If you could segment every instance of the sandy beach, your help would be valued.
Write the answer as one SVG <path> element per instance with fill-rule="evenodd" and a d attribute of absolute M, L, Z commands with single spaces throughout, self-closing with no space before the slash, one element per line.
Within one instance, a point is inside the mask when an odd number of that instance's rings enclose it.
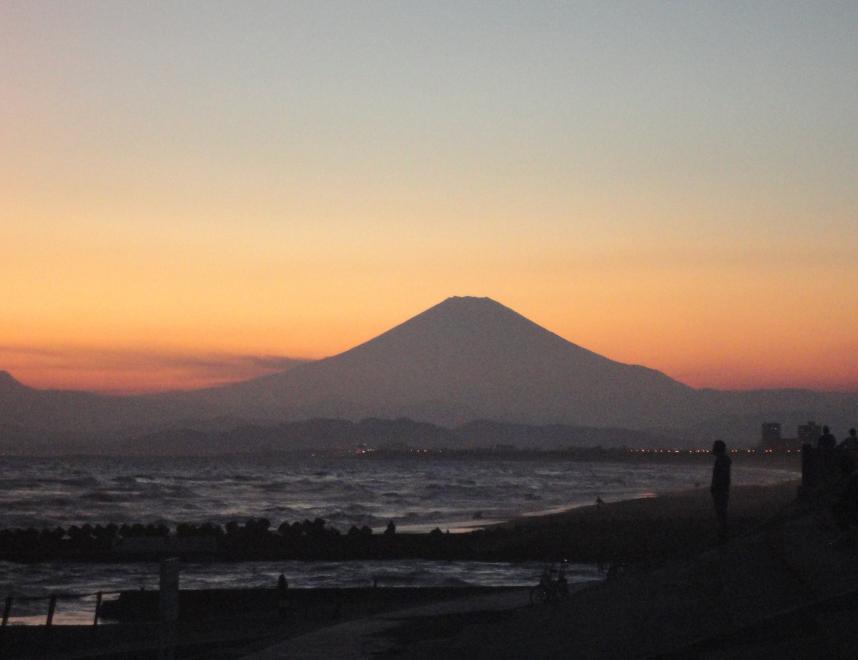
<path fill-rule="evenodd" d="M 258 653 L 254 658 L 317 657 L 316 649 L 338 657 L 409 658 L 503 658 L 534 657 L 546 658 L 851 657 L 841 651 L 851 643 L 840 628 L 817 630 L 815 607 L 834 611 L 836 617 L 851 613 L 850 590 L 858 586 L 858 571 L 848 568 L 852 557 L 831 543 L 834 532 L 796 498 L 796 482 L 776 486 L 736 488 L 733 495 L 731 540 L 717 545 L 709 494 L 705 490 L 668 494 L 659 497 L 578 509 L 538 519 L 517 520 L 503 525 L 544 543 L 557 533 L 570 542 L 578 534 L 590 534 L 589 542 L 578 541 L 578 549 L 602 547 L 627 560 L 638 560 L 616 578 L 582 588 L 567 600 L 535 607 L 509 597 L 506 608 L 472 601 L 473 609 L 460 604 L 456 609 L 403 611 L 313 633 Z M 796 618 L 814 622 L 810 629 L 790 627 Z"/>
<path fill-rule="evenodd" d="M 653 497 L 575 508 L 564 512 L 538 517 L 524 517 L 486 529 L 485 534 L 492 538 L 491 551 L 505 557 L 541 557 L 545 560 L 567 560 L 576 562 L 650 564 L 677 557 L 693 556 L 714 544 L 717 536 L 711 498 L 706 488 L 689 491 L 666 493 Z M 731 494 L 729 518 L 732 536 L 743 535 L 765 523 L 796 498 L 798 480 L 775 485 L 735 487 Z"/>
<path fill-rule="evenodd" d="M 601 539 L 625 554 L 644 561 L 613 579 L 583 588 L 566 600 L 539 606 L 514 607 L 490 617 L 476 613 L 403 619 L 398 628 L 386 634 L 390 644 L 373 658 L 521 658 L 746 658 L 853 658 L 858 639 L 854 624 L 858 609 L 858 568 L 855 564 L 856 543 L 854 537 L 842 535 L 827 514 L 826 494 L 796 500 L 794 483 L 776 487 L 736 489 L 732 536 L 726 544 L 716 544 L 711 529 L 695 541 L 693 533 L 713 524 L 705 493 L 691 492 L 607 506 L 600 512 L 579 510 L 531 523 L 536 530 L 565 524 L 582 529 L 600 515 L 618 522 L 617 531 Z M 621 550 L 624 540 L 633 544 L 632 549 Z M 656 538 L 658 529 L 666 538 Z"/>

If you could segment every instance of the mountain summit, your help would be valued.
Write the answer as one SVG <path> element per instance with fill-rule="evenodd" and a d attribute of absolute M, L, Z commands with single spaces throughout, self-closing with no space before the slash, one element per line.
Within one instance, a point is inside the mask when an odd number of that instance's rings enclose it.
<path fill-rule="evenodd" d="M 565 340 L 490 298 L 452 297 L 432 307 L 388 331 L 339 355 L 241 384 L 220 388 L 221 406 L 234 396 L 260 413 L 278 410 L 281 417 L 320 415 L 344 417 L 375 416 L 407 416 L 446 425 L 481 418 L 528 422 L 560 422 L 597 425 L 655 425 L 669 406 L 680 405 L 691 389 L 655 370 L 615 362 Z"/>

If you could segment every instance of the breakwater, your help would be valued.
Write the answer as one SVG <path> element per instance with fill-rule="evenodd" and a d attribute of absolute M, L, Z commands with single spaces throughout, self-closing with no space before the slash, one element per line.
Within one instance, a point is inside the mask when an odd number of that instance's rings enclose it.
<path fill-rule="evenodd" d="M 518 561 L 558 559 L 564 550 L 551 540 L 551 534 L 517 527 L 493 527 L 455 535 L 437 528 L 427 533 L 398 533 L 392 525 L 379 534 L 369 528 L 352 526 L 345 534 L 318 518 L 311 521 L 283 523 L 274 529 L 268 519 L 250 519 L 244 523 L 230 522 L 223 526 L 211 523 L 197 525 L 184 523 L 172 529 L 162 524 L 84 525 L 65 528 L 0 530 L 0 560 L 22 562 L 63 561 L 106 562 L 153 561 L 174 555 L 185 561 L 221 561 L 321 560 L 334 561 L 383 559 L 502 560 Z"/>

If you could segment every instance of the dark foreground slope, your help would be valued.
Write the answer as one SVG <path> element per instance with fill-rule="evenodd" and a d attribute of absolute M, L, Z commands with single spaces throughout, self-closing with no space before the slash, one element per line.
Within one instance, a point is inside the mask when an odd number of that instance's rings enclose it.
<path fill-rule="evenodd" d="M 855 658 L 858 645 L 858 630 L 853 624 L 858 611 L 858 567 L 854 564 L 855 540 L 841 537 L 822 508 L 808 507 L 806 503 L 796 502 L 777 511 L 765 525 L 734 538 L 726 545 L 716 546 L 682 560 L 670 559 L 647 571 L 634 570 L 573 595 L 568 601 L 513 611 L 499 621 L 461 627 L 455 636 L 443 640 L 426 636 L 391 649 L 389 657 L 430 658 L 442 651 L 446 658 L 494 657 L 587 658 L 774 658 Z M 674 540 L 681 552 L 682 536 Z M 663 513 L 674 516 L 681 507 Z M 404 630 L 398 639 L 409 639 Z"/>

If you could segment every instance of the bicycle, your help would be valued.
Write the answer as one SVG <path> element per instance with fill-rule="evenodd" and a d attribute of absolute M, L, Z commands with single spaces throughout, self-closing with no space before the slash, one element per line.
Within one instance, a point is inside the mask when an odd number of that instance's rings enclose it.
<path fill-rule="evenodd" d="M 565 575 L 567 564 L 566 559 L 558 565 L 547 565 L 544 569 L 540 577 L 539 583 L 530 590 L 530 603 L 533 605 L 539 605 L 547 602 L 563 600 L 567 599 L 569 595 L 568 582 Z"/>

